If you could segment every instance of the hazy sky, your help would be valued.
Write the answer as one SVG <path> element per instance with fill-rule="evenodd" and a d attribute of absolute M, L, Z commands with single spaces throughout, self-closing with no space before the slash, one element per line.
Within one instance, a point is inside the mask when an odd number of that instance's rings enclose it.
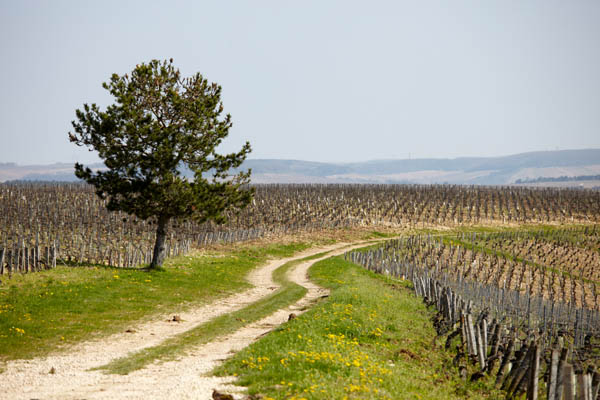
<path fill-rule="evenodd" d="M 527 151 L 600 147 L 600 1 L 531 0 L 527 1 L 293 1 L 18 1 L 0 0 L 0 161 L 24 164 L 97 160 L 93 154 L 75 147 L 67 138 L 76 109 L 87 103 L 109 104 L 111 99 L 101 85 L 112 73 L 125 74 L 139 62 L 172 57 L 185 76 L 200 71 L 208 80 L 222 84 L 224 109 L 232 115 L 234 126 L 221 151 L 236 151 L 247 139 L 253 146 L 252 158 L 273 158 L 324 161 L 362 161 L 372 159 L 507 155 Z"/>

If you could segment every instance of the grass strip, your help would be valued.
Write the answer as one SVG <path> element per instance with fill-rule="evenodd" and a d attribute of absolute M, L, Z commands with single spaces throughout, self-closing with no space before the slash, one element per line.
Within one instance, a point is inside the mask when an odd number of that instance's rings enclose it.
<path fill-rule="evenodd" d="M 434 312 L 426 308 L 422 301 L 414 296 L 407 281 L 398 281 L 372 273 L 339 257 L 332 257 L 314 264 L 310 270 L 311 279 L 331 290 L 329 298 L 307 312 L 285 324 L 235 355 L 214 371 L 219 376 L 233 375 L 238 377 L 237 385 L 247 386 L 251 395 L 261 394 L 263 399 L 432 399 L 485 398 L 496 397 L 490 382 L 467 383 L 459 379 L 451 361 L 454 354 L 444 350 L 443 344 L 434 340 L 436 334 L 431 322 Z"/>
<path fill-rule="evenodd" d="M 217 299 L 250 287 L 245 278 L 249 271 L 272 257 L 279 258 L 288 257 L 311 246 L 307 243 L 294 243 L 256 246 L 242 245 L 215 252 L 198 253 L 167 260 L 163 269 L 158 271 L 101 267 L 73 267 L 59 266 L 52 270 L 22 275 L 16 274 L 10 279 L 3 277 L 0 286 L 0 362 L 15 359 L 27 359 L 66 349 L 71 344 L 123 331 L 135 324 L 157 315 L 184 310 L 190 307 L 212 302 Z"/>
<path fill-rule="evenodd" d="M 275 270 L 273 274 L 273 280 L 280 285 L 279 289 L 268 296 L 237 311 L 222 315 L 196 327 L 166 340 L 159 345 L 146 348 L 115 360 L 103 366 L 96 368 L 114 374 L 127 374 L 156 361 L 167 361 L 175 359 L 184 354 L 187 349 L 209 342 L 218 337 L 234 332 L 248 324 L 259 320 L 282 308 L 289 306 L 303 297 L 307 292 L 306 288 L 288 280 L 286 275 L 289 270 L 298 264 L 325 256 L 329 252 L 324 252 L 297 260 L 289 261 Z"/>

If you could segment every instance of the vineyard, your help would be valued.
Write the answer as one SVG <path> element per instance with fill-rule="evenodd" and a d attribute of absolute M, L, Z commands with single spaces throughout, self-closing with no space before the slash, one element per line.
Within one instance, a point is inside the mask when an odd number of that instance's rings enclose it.
<path fill-rule="evenodd" d="M 167 248 L 170 255 L 180 254 L 191 248 L 219 242 L 241 241 L 272 235 L 326 229 L 361 227 L 388 227 L 392 229 L 419 228 L 446 226 L 451 227 L 476 224 L 600 223 L 600 193 L 580 190 L 408 185 L 257 185 L 254 202 L 246 209 L 230 213 L 228 223 L 218 226 L 210 223 L 198 224 L 188 221 L 175 222 L 171 227 Z M 105 208 L 105 202 L 97 197 L 91 187 L 81 184 L 1 184 L 0 192 L 0 273 L 27 272 L 51 267 L 58 262 L 72 264 L 99 264 L 123 267 L 132 267 L 149 262 L 155 234 L 154 221 L 137 219 L 126 214 L 110 212 Z M 565 254 L 558 243 L 556 249 L 556 257 L 598 257 L 582 249 L 578 254 Z M 586 279 L 592 279 L 594 272 L 581 270 Z M 596 301 L 585 291 L 586 301 Z M 560 284 L 572 285 L 568 279 Z M 523 247 L 529 243 L 523 237 Z M 541 248 L 539 258 L 546 253 Z"/>
<path fill-rule="evenodd" d="M 557 393 L 587 393 L 589 398 L 597 398 L 600 385 L 600 325 L 600 192 L 581 190 L 535 188 L 398 185 L 257 185 L 254 199 L 248 208 L 230 211 L 225 225 L 174 220 L 169 229 L 167 252 L 171 256 L 216 243 L 229 243 L 306 232 L 318 233 L 338 229 L 379 229 L 407 235 L 386 242 L 377 248 L 347 253 L 348 259 L 376 272 L 411 280 L 416 294 L 438 310 L 434 323 L 440 337 L 447 336 L 446 347 L 457 345 L 456 366 L 466 375 L 467 363 L 475 364 L 477 371 L 470 376 L 472 381 L 493 373 L 497 382 L 513 397 L 526 392 L 535 398 L 540 380 L 545 382 L 548 399 L 555 399 Z M 109 211 L 90 186 L 79 184 L 1 184 L 0 191 L 0 275 L 33 272 L 63 264 L 74 266 L 97 265 L 130 268 L 150 263 L 157 222 Z M 434 229 L 445 234 L 414 234 L 425 229 Z"/>
<path fill-rule="evenodd" d="M 347 258 L 373 271 L 411 280 L 417 294 L 438 310 L 435 324 L 439 335 L 448 335 L 445 347 L 450 347 L 453 337 L 461 337 L 455 364 L 471 360 L 477 364 L 478 370 L 470 379 L 476 380 L 487 374 L 495 374 L 497 384 L 506 389 L 509 399 L 527 391 L 528 398 L 537 398 L 538 381 L 543 378 L 547 388 L 546 399 L 559 399 L 558 394 L 586 394 L 583 398 L 596 399 L 600 390 L 600 374 L 594 371 L 600 367 L 600 310 L 598 284 L 600 241 L 600 225 L 567 229 L 553 229 L 483 234 L 474 233 L 440 236 L 411 236 L 387 242 L 381 247 L 363 252 L 347 253 Z"/>

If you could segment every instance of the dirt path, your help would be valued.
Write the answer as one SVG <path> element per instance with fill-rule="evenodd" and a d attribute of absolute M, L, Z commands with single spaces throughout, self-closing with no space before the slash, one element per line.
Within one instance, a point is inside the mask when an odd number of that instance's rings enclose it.
<path fill-rule="evenodd" d="M 13 361 L 7 364 L 6 371 L 0 375 L 0 399 L 155 399 L 211 399 L 212 388 L 238 392 L 242 389 L 227 385 L 231 379 L 203 376 L 220 361 L 235 353 L 278 325 L 286 321 L 291 312 L 298 314 L 307 306 L 324 294 L 324 290 L 308 281 L 307 274 L 308 268 L 319 259 L 299 264 L 289 274 L 289 279 L 309 289 L 307 295 L 290 307 L 281 310 L 260 321 L 251 324 L 229 335 L 191 350 L 188 355 L 176 361 L 154 364 L 125 376 L 104 374 L 90 369 L 106 364 L 131 352 L 156 345 L 168 338 L 190 329 L 217 316 L 237 310 L 266 296 L 279 287 L 272 281 L 272 272 L 286 262 L 326 251 L 332 251 L 323 259 L 349 250 L 348 244 L 341 243 L 335 245 L 307 250 L 293 257 L 273 261 L 253 271 L 248 279 L 255 287 L 242 293 L 219 300 L 215 303 L 182 313 L 172 312 L 181 316 L 183 323 L 167 322 L 169 315 L 133 328 L 134 333 L 120 333 L 104 339 L 83 343 L 72 348 L 68 353 L 53 355 L 41 359 Z M 351 247 L 364 246 L 364 242 Z M 48 373 L 54 367 L 55 374 Z"/>

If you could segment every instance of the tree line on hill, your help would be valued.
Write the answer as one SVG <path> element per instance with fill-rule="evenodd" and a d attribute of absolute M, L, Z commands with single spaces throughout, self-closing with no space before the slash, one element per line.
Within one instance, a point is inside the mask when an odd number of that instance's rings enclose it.
<path fill-rule="evenodd" d="M 594 180 L 600 180 L 600 175 L 580 175 L 578 176 L 571 176 L 549 177 L 540 177 L 533 179 L 518 179 L 514 182 L 517 184 L 532 183 L 555 182 L 567 182 L 571 181 Z"/>

